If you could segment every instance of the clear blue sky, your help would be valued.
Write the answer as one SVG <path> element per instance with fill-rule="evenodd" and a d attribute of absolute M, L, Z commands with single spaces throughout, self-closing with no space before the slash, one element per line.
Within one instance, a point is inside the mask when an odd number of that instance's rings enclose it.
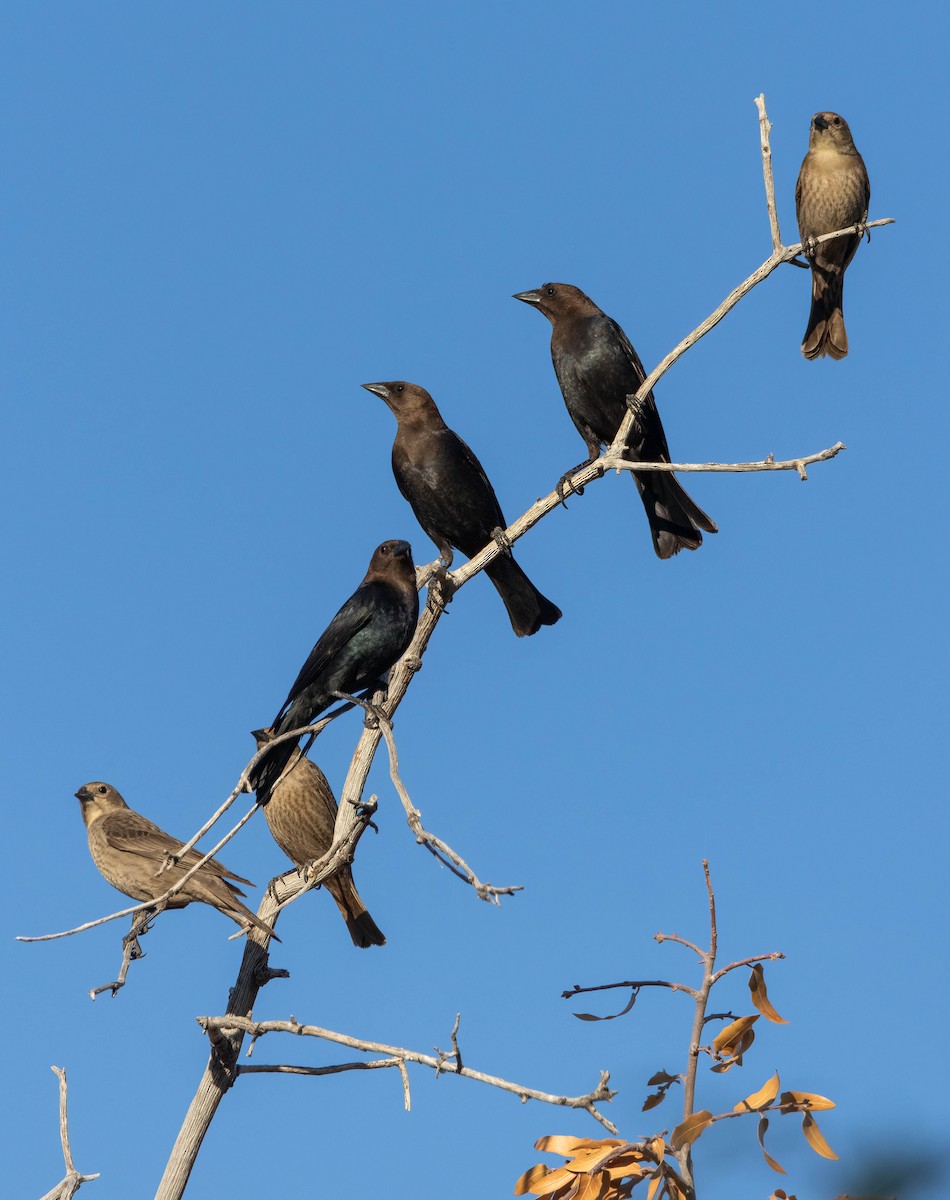
<path fill-rule="evenodd" d="M 391 414 L 359 383 L 403 377 L 425 385 L 481 458 L 511 520 L 584 454 L 550 369 L 548 323 L 509 297 L 552 278 L 578 284 L 623 325 L 650 368 L 770 253 L 753 97 L 766 92 L 784 239 L 797 240 L 792 192 L 814 110 L 844 113 L 871 172 L 871 215 L 899 219 L 860 248 L 846 284 L 849 359 L 806 363 L 799 350 L 809 302 L 806 272 L 780 269 L 663 380 L 657 397 L 675 460 L 786 458 L 845 441 L 848 452 L 811 475 L 690 476 L 688 489 L 721 527 L 699 552 L 659 563 L 631 482 L 610 476 L 522 541 L 517 556 L 565 619 L 519 642 L 485 579 L 457 596 L 397 717 L 403 776 L 426 821 L 491 881 L 526 887 L 499 911 L 487 906 L 413 843 L 383 766 L 373 769 L 381 833 L 363 840 L 355 876 L 389 943 L 382 951 L 355 951 L 327 895 L 310 895 L 282 918 L 272 962 L 293 972 L 261 994 L 257 1016 L 298 1019 L 425 1051 L 446 1044 L 457 1011 L 466 1063 L 552 1092 L 586 1092 L 606 1067 L 620 1092 L 609 1113 L 629 1138 L 676 1124 L 679 1099 L 641 1115 L 649 1075 L 684 1069 L 691 1011 L 681 995 L 651 993 L 625 1019 L 593 1025 L 573 1020 L 561 988 L 640 976 L 696 979 L 688 951 L 650 941 L 658 928 L 702 940 L 706 923 L 700 859 L 713 863 L 723 960 L 782 949 L 766 980 L 788 1027 L 764 1027 L 742 1070 L 700 1079 L 699 1104 L 721 1112 L 779 1069 L 784 1085 L 836 1098 L 820 1125 L 842 1162 L 826 1163 L 807 1150 L 794 1117 L 773 1124 L 770 1148 L 791 1173 L 773 1176 L 742 1121 L 706 1133 L 695 1155 L 703 1200 L 765 1195 L 778 1184 L 814 1200 L 836 1196 L 884 1146 L 906 1175 L 946 1132 L 933 1084 L 946 1039 L 946 525 L 945 240 L 937 228 L 947 192 L 944 10 L 928 5 L 873 11 L 847 2 L 825 16 L 777 7 L 607 4 L 226 4 L 4 4 L 0 76 L 4 118 L 4 463 L 7 810 L 4 928 L 9 1195 L 38 1196 L 62 1176 L 52 1063 L 69 1069 L 73 1150 L 97 1200 L 151 1195 L 207 1055 L 195 1016 L 223 1012 L 242 949 L 210 908 L 163 916 L 121 996 L 90 1002 L 86 990 L 113 977 L 125 922 L 50 945 L 17 945 L 13 936 L 67 928 L 121 906 L 88 857 L 75 789 L 101 777 L 169 831 L 186 838 L 226 795 L 313 643 L 385 537 L 407 537 L 421 563 L 435 556 L 390 476 Z M 406 1115 L 397 1074 L 243 1079 L 224 1101 L 191 1181 L 190 1199 L 382 1187 L 390 1197 L 507 1195 L 543 1133 L 600 1134 L 591 1119 L 419 1071 Z M 221 857 L 262 886 L 287 865 L 259 817 Z M 359 723 L 350 718 L 320 740 L 318 760 L 339 788 Z M 272 1039 L 258 1045 L 256 1061 L 335 1062 L 348 1053 Z M 902 1200 L 945 1196 L 947 1179 L 900 1189 Z M 739 977 L 713 1007 L 748 1010 Z"/>

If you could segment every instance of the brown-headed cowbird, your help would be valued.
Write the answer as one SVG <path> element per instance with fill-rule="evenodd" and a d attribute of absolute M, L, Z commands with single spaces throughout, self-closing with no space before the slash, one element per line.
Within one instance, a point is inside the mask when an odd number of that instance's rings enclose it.
<path fill-rule="evenodd" d="M 167 856 L 177 854 L 183 843 L 167 834 L 151 821 L 130 808 L 117 790 L 107 783 L 96 781 L 83 785 L 75 795 L 79 799 L 93 861 L 106 881 L 129 897 L 139 902 L 155 900 L 180 879 L 204 855 L 192 848 L 175 865 L 158 874 Z M 169 909 L 183 908 L 193 901 L 207 902 L 246 930 L 253 925 L 278 941 L 274 932 L 236 898 L 245 895 L 231 880 L 253 886 L 249 881 L 228 870 L 217 859 L 209 859 L 168 902 Z"/>
<path fill-rule="evenodd" d="M 304 755 L 300 755 L 272 790 L 269 800 L 263 811 L 274 840 L 298 868 L 321 857 L 331 848 L 338 805 L 326 777 L 317 765 Z M 386 939 L 366 909 L 354 883 L 351 867 L 347 863 L 333 876 L 324 881 L 323 885 L 331 895 L 345 921 L 353 943 L 360 948 L 385 944 Z M 254 732 L 259 750 L 274 736 L 269 729 Z"/>
<path fill-rule="evenodd" d="M 376 685 L 407 649 L 414 633 L 418 617 L 418 596 L 410 544 L 401 540 L 388 540 L 376 548 L 365 576 L 354 594 L 343 604 L 311 651 L 271 726 L 275 734 L 307 726 L 334 701 L 333 692 L 353 694 Z M 291 738 L 279 744 L 257 764 L 251 783 L 260 804 L 266 804 L 272 788 L 294 752 L 296 743 Z"/>
<path fill-rule="evenodd" d="M 647 377 L 641 361 L 623 330 L 577 287 L 562 283 L 547 283 L 538 289 L 518 294 L 513 297 L 539 309 L 552 323 L 551 351 L 554 368 L 568 412 L 587 446 L 589 458 L 570 471 L 567 476 L 597 459 L 602 445 L 610 445 L 628 409 L 627 396 L 635 394 Z M 632 472 L 649 520 L 656 554 L 665 560 L 685 548 L 693 550 L 702 544 L 702 531 L 716 533 L 718 527 L 691 499 L 671 472 Z M 670 462 L 670 453 L 652 392 L 646 395 L 622 453 L 629 461 Z"/>
<path fill-rule="evenodd" d="M 399 381 L 361 385 L 382 398 L 397 418 L 397 431 L 392 450 L 392 467 L 399 490 L 409 502 L 423 530 L 436 545 L 447 569 L 451 564 L 453 546 L 470 558 L 490 543 L 496 530 L 504 530 L 507 524 L 491 484 L 478 459 L 464 441 L 446 426 L 434 401 L 425 389 L 410 383 Z M 514 632 L 520 637 L 534 635 L 542 625 L 552 625 L 560 619 L 562 612 L 536 589 L 509 553 L 494 559 L 484 570 L 503 600 Z"/>
<path fill-rule="evenodd" d="M 848 341 L 843 318 L 843 276 L 860 243 L 860 234 L 853 234 L 809 247 L 810 240 L 827 233 L 866 221 L 870 196 L 869 179 L 863 159 L 854 144 L 848 124 L 839 114 L 820 111 L 812 117 L 808 151 L 803 160 L 796 188 L 796 210 L 801 239 L 812 270 L 812 300 L 809 318 L 801 349 L 807 360 L 826 355 L 837 360 L 848 355 Z"/>

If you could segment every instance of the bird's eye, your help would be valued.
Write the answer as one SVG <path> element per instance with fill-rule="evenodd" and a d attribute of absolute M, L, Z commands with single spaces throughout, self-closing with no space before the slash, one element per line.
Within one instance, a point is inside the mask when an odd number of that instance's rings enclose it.
<path fill-rule="evenodd" d="M 405 390 L 404 389 L 402 385 L 397 385 L 394 390 L 397 393 L 401 393 Z"/>
<path fill-rule="evenodd" d="M 840 126 L 841 122 L 841 118 L 837 116 L 836 116 L 833 121 L 834 126 Z"/>
<path fill-rule="evenodd" d="M 554 296 L 555 290 L 553 286 L 548 286 L 545 290 L 547 295 Z"/>
<path fill-rule="evenodd" d="M 97 791 L 101 794 L 106 794 L 107 790 L 108 789 L 104 786 L 100 786 Z"/>

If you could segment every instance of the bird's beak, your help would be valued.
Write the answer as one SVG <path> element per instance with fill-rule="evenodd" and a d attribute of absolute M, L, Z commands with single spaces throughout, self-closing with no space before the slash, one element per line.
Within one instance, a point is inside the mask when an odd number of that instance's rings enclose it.
<path fill-rule="evenodd" d="M 816 129 L 823 130 L 829 128 L 829 124 L 821 114 L 816 114 L 813 119 L 813 124 Z"/>
<path fill-rule="evenodd" d="M 251 736 L 255 738 L 259 748 L 262 745 L 271 741 L 274 735 L 272 728 L 266 728 L 257 730 L 251 732 Z"/>
<path fill-rule="evenodd" d="M 512 297 L 535 307 L 540 307 L 541 298 L 539 290 L 532 290 L 514 294 Z"/>
<path fill-rule="evenodd" d="M 385 401 L 388 398 L 389 390 L 385 383 L 367 383 L 360 386 L 377 395 Z"/>
<path fill-rule="evenodd" d="M 394 547 L 393 552 L 394 556 L 402 558 L 411 558 L 411 545 L 405 541 L 399 541 Z"/>
<path fill-rule="evenodd" d="M 82 786 L 75 794 L 75 797 L 82 802 L 91 798 L 91 794 L 86 786 Z"/>

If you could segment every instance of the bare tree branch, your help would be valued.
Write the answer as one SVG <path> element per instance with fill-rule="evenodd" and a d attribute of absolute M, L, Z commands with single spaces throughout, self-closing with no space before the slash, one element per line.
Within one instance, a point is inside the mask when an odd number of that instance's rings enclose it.
<path fill-rule="evenodd" d="M 674 991 L 683 991 L 695 999 L 698 995 L 697 991 L 688 985 L 664 980 L 634 980 L 599 985 L 585 986 L 575 985 L 572 989 L 561 992 L 562 998 L 568 999 L 583 993 L 620 988 L 629 988 L 636 991 L 645 987 L 664 987 Z"/>
<path fill-rule="evenodd" d="M 616 1127 L 594 1107 L 598 1103 L 612 1100 L 616 1093 L 608 1087 L 609 1074 L 604 1071 L 596 1088 L 584 1096 L 570 1097 L 546 1093 L 450 1062 L 453 1055 L 440 1054 L 435 1056 L 358 1038 L 310 1025 L 304 1025 L 295 1020 L 261 1022 L 234 1016 L 198 1018 L 199 1024 L 210 1034 L 239 1032 L 252 1035 L 256 1040 L 268 1033 L 278 1032 L 316 1038 L 368 1053 L 382 1054 L 390 1058 L 427 1067 L 439 1073 L 450 1073 L 478 1081 L 519 1096 L 524 1101 L 534 1099 L 556 1106 L 583 1109 L 613 1134 L 617 1133 Z"/>
<path fill-rule="evenodd" d="M 59 1078 L 59 1115 L 60 1137 L 66 1172 L 64 1179 L 40 1199 L 43 1200 L 69 1200 L 78 1191 L 82 1184 L 99 1178 L 99 1173 L 84 1176 L 76 1170 L 73 1159 L 69 1139 L 67 1105 L 67 1081 L 65 1069 L 53 1066 L 50 1068 Z"/>

